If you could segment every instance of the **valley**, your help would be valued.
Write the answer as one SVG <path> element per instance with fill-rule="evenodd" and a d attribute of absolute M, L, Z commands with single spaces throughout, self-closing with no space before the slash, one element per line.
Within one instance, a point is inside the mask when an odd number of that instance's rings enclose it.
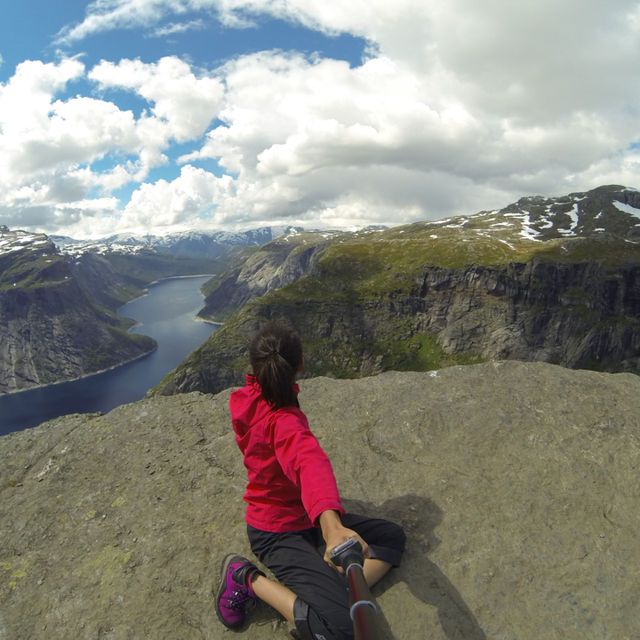
<path fill-rule="evenodd" d="M 172 239 L 115 237 L 99 242 L 59 240 L 59 247 L 46 237 L 2 230 L 0 249 L 0 330 L 3 334 L 0 390 L 5 392 L 77 377 L 123 362 L 155 348 L 151 339 L 127 332 L 131 322 L 117 315 L 119 306 L 142 293 L 148 282 L 177 275 L 214 274 L 202 289 L 206 295 L 200 318 L 225 324 L 160 383 L 154 393 L 216 392 L 242 381 L 246 367 L 246 341 L 268 319 L 291 323 L 304 336 L 306 355 L 304 376 L 361 377 L 389 370 L 425 370 L 497 360 L 545 361 L 567 367 L 640 373 L 640 192 L 614 185 L 554 198 L 525 197 L 501 209 L 383 229 L 366 229 L 356 232 L 285 229 L 256 230 L 243 234 L 183 234 Z"/>
<path fill-rule="evenodd" d="M 80 241 L 37 234 L 0 227 L 0 393 L 8 393 L 80 378 L 135 360 L 155 350 L 156 342 L 150 337 L 129 332 L 135 321 L 118 314 L 123 304 L 143 294 L 150 283 L 175 276 L 214 274 L 223 269 L 234 252 L 249 244 L 269 239 L 279 231 L 266 228 L 243 234 L 184 234 L 163 238 L 112 237 L 99 241 Z"/>

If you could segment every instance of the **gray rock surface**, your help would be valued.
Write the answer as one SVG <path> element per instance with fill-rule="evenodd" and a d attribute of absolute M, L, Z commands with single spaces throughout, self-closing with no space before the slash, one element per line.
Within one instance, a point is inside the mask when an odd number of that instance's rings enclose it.
<path fill-rule="evenodd" d="M 405 527 L 409 539 L 404 562 L 374 589 L 385 618 L 386 636 L 400 640 L 534 640 L 616 640 L 640 638 L 640 555 L 638 501 L 640 497 L 640 377 L 568 370 L 553 365 L 510 361 L 420 373 L 388 372 L 375 377 L 349 381 L 320 378 L 303 381 L 300 399 L 314 430 L 331 457 L 348 508 L 394 519 Z M 73 415 L 0 439 L 0 640 L 65 639 L 287 639 L 287 627 L 270 608 L 260 607 L 248 629 L 235 635 L 221 627 L 212 608 L 220 562 L 229 550 L 250 554 L 244 531 L 242 495 L 247 478 L 231 430 L 227 406 L 229 390 L 214 396 L 197 393 L 149 398 L 102 415 Z"/>

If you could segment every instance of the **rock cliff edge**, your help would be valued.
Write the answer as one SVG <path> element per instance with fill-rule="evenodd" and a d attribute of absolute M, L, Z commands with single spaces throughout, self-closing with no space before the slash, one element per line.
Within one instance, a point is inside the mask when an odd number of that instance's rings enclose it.
<path fill-rule="evenodd" d="M 394 519 L 406 528 L 408 543 L 404 563 L 374 589 L 385 618 L 386 637 L 401 640 L 514 640 L 620 639 L 639 637 L 640 549 L 638 541 L 640 485 L 640 378 L 634 375 L 573 371 L 547 364 L 509 361 L 419 373 L 388 372 L 375 377 L 347 381 L 321 378 L 302 381 L 301 402 L 320 441 L 331 456 L 347 508 Z M 237 635 L 225 630 L 214 615 L 213 600 L 221 558 L 230 550 L 250 555 L 243 524 L 245 472 L 230 427 L 227 390 L 215 396 L 197 393 L 148 398 L 105 414 L 66 416 L 27 431 L 0 437 L 0 492 L 0 640 L 147 639 L 288 638 L 286 627 L 268 607 L 259 608 L 250 627 Z"/>

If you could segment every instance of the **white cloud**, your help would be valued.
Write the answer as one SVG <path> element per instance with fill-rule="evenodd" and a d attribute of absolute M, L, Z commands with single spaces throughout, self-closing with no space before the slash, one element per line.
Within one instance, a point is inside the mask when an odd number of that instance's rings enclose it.
<path fill-rule="evenodd" d="M 87 6 L 85 19 L 78 25 L 65 27 L 58 35 L 57 40 L 58 44 L 65 44 L 82 39 L 94 34 L 120 28 L 130 28 L 136 26 L 155 23 L 162 19 L 165 14 L 183 13 L 185 3 L 181 0 L 95 0 Z"/>
<path fill-rule="evenodd" d="M 142 183 L 111 223 L 126 228 L 201 225 L 250 226 L 271 221 L 334 225 L 405 222 L 500 206 L 527 193 L 559 194 L 613 182 L 632 185 L 637 179 L 640 120 L 640 6 L 637 0 L 564 0 L 525 0 L 521 2 L 458 0 L 323 0 L 97 0 L 88 5 L 85 20 L 59 36 L 67 44 L 106 30 L 143 27 L 166 33 L 200 27 L 206 16 L 215 14 L 224 24 L 240 27 L 270 15 L 331 34 L 350 33 L 369 41 L 368 57 L 359 68 L 331 59 L 309 59 L 294 53 L 266 52 L 237 58 L 207 74 L 172 56 L 148 64 L 137 60 L 103 61 L 86 75 L 107 97 L 112 89 L 126 89 L 147 101 L 148 111 L 138 116 L 96 96 L 56 100 L 57 94 L 86 71 L 76 59 L 53 65 L 25 62 L 6 86 L 0 86 L 0 204 L 22 206 L 32 197 L 35 219 L 47 205 L 74 212 L 95 191 L 108 204 L 111 191 L 134 179 Z M 179 178 L 145 184 L 150 170 L 170 161 L 175 143 L 198 142 L 196 151 L 181 148 L 183 168 Z M 91 164 L 109 155 L 122 154 L 121 166 L 98 172 Z M 192 165 L 214 158 L 230 175 L 220 177 Z"/>
<path fill-rule="evenodd" d="M 75 223 L 83 209 L 92 217 L 93 213 L 88 205 L 90 194 L 107 194 L 106 198 L 99 198 L 98 211 L 104 211 L 106 204 L 118 204 L 108 194 L 130 182 L 146 180 L 150 169 L 169 162 L 165 152 L 173 141 L 183 142 L 199 138 L 216 115 L 223 89 L 219 80 L 208 77 L 196 77 L 188 65 L 175 58 L 163 58 L 155 64 L 124 60 L 117 65 L 103 61 L 87 75 L 103 90 L 116 87 L 134 91 L 149 103 L 151 109 L 136 119 L 132 111 L 122 110 L 112 102 L 91 97 L 78 96 L 64 100 L 55 98 L 72 82 L 85 78 L 85 66 L 77 60 L 67 59 L 57 64 L 28 61 L 21 64 L 10 81 L 0 87 L 0 204 L 4 219 L 14 224 L 17 219 L 44 226 L 45 210 L 50 210 L 49 229 L 64 224 L 64 216 L 68 214 L 70 223 Z M 112 168 L 93 170 L 93 164 L 109 157 L 120 162 Z"/>
<path fill-rule="evenodd" d="M 114 186 L 114 175 L 120 172 L 94 173 L 89 166 L 110 153 L 134 154 L 140 145 L 132 112 L 121 110 L 112 103 L 81 96 L 65 100 L 55 100 L 56 94 L 64 90 L 70 82 L 78 80 L 84 76 L 84 65 L 76 60 L 67 59 L 57 64 L 45 64 L 35 61 L 23 62 L 6 85 L 0 85 L 0 208 L 6 220 L 24 225 L 33 220 L 45 228 L 65 223 L 59 208 L 73 208 L 73 202 L 85 200 L 91 191 L 102 186 L 102 182 Z M 48 209 L 52 214 L 45 225 L 43 215 Z M 120 174 L 119 185 L 125 184 Z"/>
<path fill-rule="evenodd" d="M 136 92 L 151 104 L 153 115 L 167 125 L 167 136 L 181 142 L 200 137 L 206 130 L 212 120 L 217 116 L 223 93 L 223 85 L 217 78 L 205 77 L 196 77 L 188 64 L 175 57 L 164 57 L 156 63 L 147 64 L 137 60 L 122 60 L 117 64 L 104 61 L 90 71 L 89 78 L 104 88 L 123 88 Z"/>
<path fill-rule="evenodd" d="M 236 211 L 257 221 L 284 215 L 317 219 L 316 212 L 321 211 L 328 225 L 345 219 L 346 212 L 367 212 L 369 222 L 409 221 L 453 212 L 437 204 L 446 201 L 473 211 L 507 202 L 533 189 L 560 187 L 557 176 L 587 171 L 594 161 L 625 144 L 625 133 L 606 119 L 580 110 L 566 112 L 551 123 L 535 125 L 498 113 L 491 117 L 445 91 L 430 93 L 428 79 L 410 67 L 379 55 L 354 70 L 342 62 L 330 60 L 309 61 L 301 56 L 261 53 L 225 65 L 226 93 L 220 117 L 227 125 L 210 131 L 201 151 L 184 157 L 188 160 L 212 156 L 237 177 L 233 201 L 219 203 L 219 211 L 227 213 L 229 222 Z M 443 198 L 441 185 L 460 193 Z M 403 189 L 396 189 L 400 175 Z"/>
<path fill-rule="evenodd" d="M 27 61 L 20 64 L 11 80 L 5 85 L 0 84 L 0 124 L 4 133 L 9 129 L 18 132 L 25 132 L 39 125 L 47 119 L 52 97 L 58 91 L 64 88 L 67 83 L 80 77 L 84 71 L 84 65 L 77 60 L 67 59 L 58 65 L 50 64 L 45 64 L 39 61 Z"/>
<path fill-rule="evenodd" d="M 149 183 L 143 184 L 132 196 L 124 211 L 124 215 L 129 224 L 134 228 L 156 233 L 174 229 L 186 229 L 201 226 L 211 226 L 202 218 L 212 216 L 215 203 L 228 197 L 232 182 L 230 176 L 219 178 L 204 170 L 187 165 L 182 168 L 180 176 L 172 181 L 160 180 L 153 184 Z"/>
<path fill-rule="evenodd" d="M 84 73 L 84 65 L 74 60 L 65 60 L 57 65 L 31 61 L 23 62 L 17 69 L 15 74 L 6 85 L 0 85 L 0 141 L 3 152 L 0 157 L 3 168 L 1 179 L 18 174 L 24 179 L 37 174 L 45 168 L 51 169 L 70 162 L 86 162 L 115 147 L 128 149 L 134 145 L 132 113 L 122 111 L 114 104 L 85 97 L 72 98 L 66 101 L 55 100 L 55 95 L 66 87 L 69 82 L 81 78 Z"/>
<path fill-rule="evenodd" d="M 152 36 L 159 38 L 195 30 L 201 30 L 205 28 L 205 22 L 200 19 L 179 23 L 171 23 L 154 29 Z"/>
<path fill-rule="evenodd" d="M 268 15 L 302 24 L 310 28 L 324 31 L 331 34 L 342 33 L 353 33 L 377 41 L 381 33 L 408 11 L 413 12 L 418 22 L 425 12 L 412 0 L 396 0 L 393 4 L 380 0 L 353 0 L 348 3 L 332 0 L 321 2 L 310 2 L 306 0 L 95 0 L 87 6 L 85 19 L 81 23 L 64 29 L 58 36 L 59 42 L 67 43 L 85 38 L 96 33 L 121 28 L 134 28 L 154 25 L 167 16 L 182 15 L 191 11 L 208 11 L 216 14 L 219 20 L 227 26 L 238 28 L 256 25 L 253 18 Z"/>
<path fill-rule="evenodd" d="M 113 0 L 95 0 L 87 6 L 85 19 L 81 23 L 64 28 L 57 36 L 57 43 L 64 45 L 86 38 L 97 33 L 124 28 L 149 27 L 157 24 L 167 16 L 183 15 L 188 12 L 208 10 L 217 14 L 220 21 L 227 26 L 236 28 L 253 27 L 254 23 L 247 15 L 278 12 L 278 3 L 263 2 L 259 0 Z M 191 21 L 191 28 L 196 24 Z"/>

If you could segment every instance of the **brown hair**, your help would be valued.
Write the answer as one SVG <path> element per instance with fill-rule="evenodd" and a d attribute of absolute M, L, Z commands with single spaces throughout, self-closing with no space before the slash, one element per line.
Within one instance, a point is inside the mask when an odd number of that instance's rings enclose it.
<path fill-rule="evenodd" d="M 297 395 L 294 388 L 296 375 L 300 369 L 303 361 L 302 352 L 302 345 L 300 337 L 292 328 L 276 323 L 269 323 L 256 334 L 251 343 L 249 349 L 250 360 L 253 371 L 261 388 L 265 400 L 275 408 L 290 406 L 298 406 Z"/>

